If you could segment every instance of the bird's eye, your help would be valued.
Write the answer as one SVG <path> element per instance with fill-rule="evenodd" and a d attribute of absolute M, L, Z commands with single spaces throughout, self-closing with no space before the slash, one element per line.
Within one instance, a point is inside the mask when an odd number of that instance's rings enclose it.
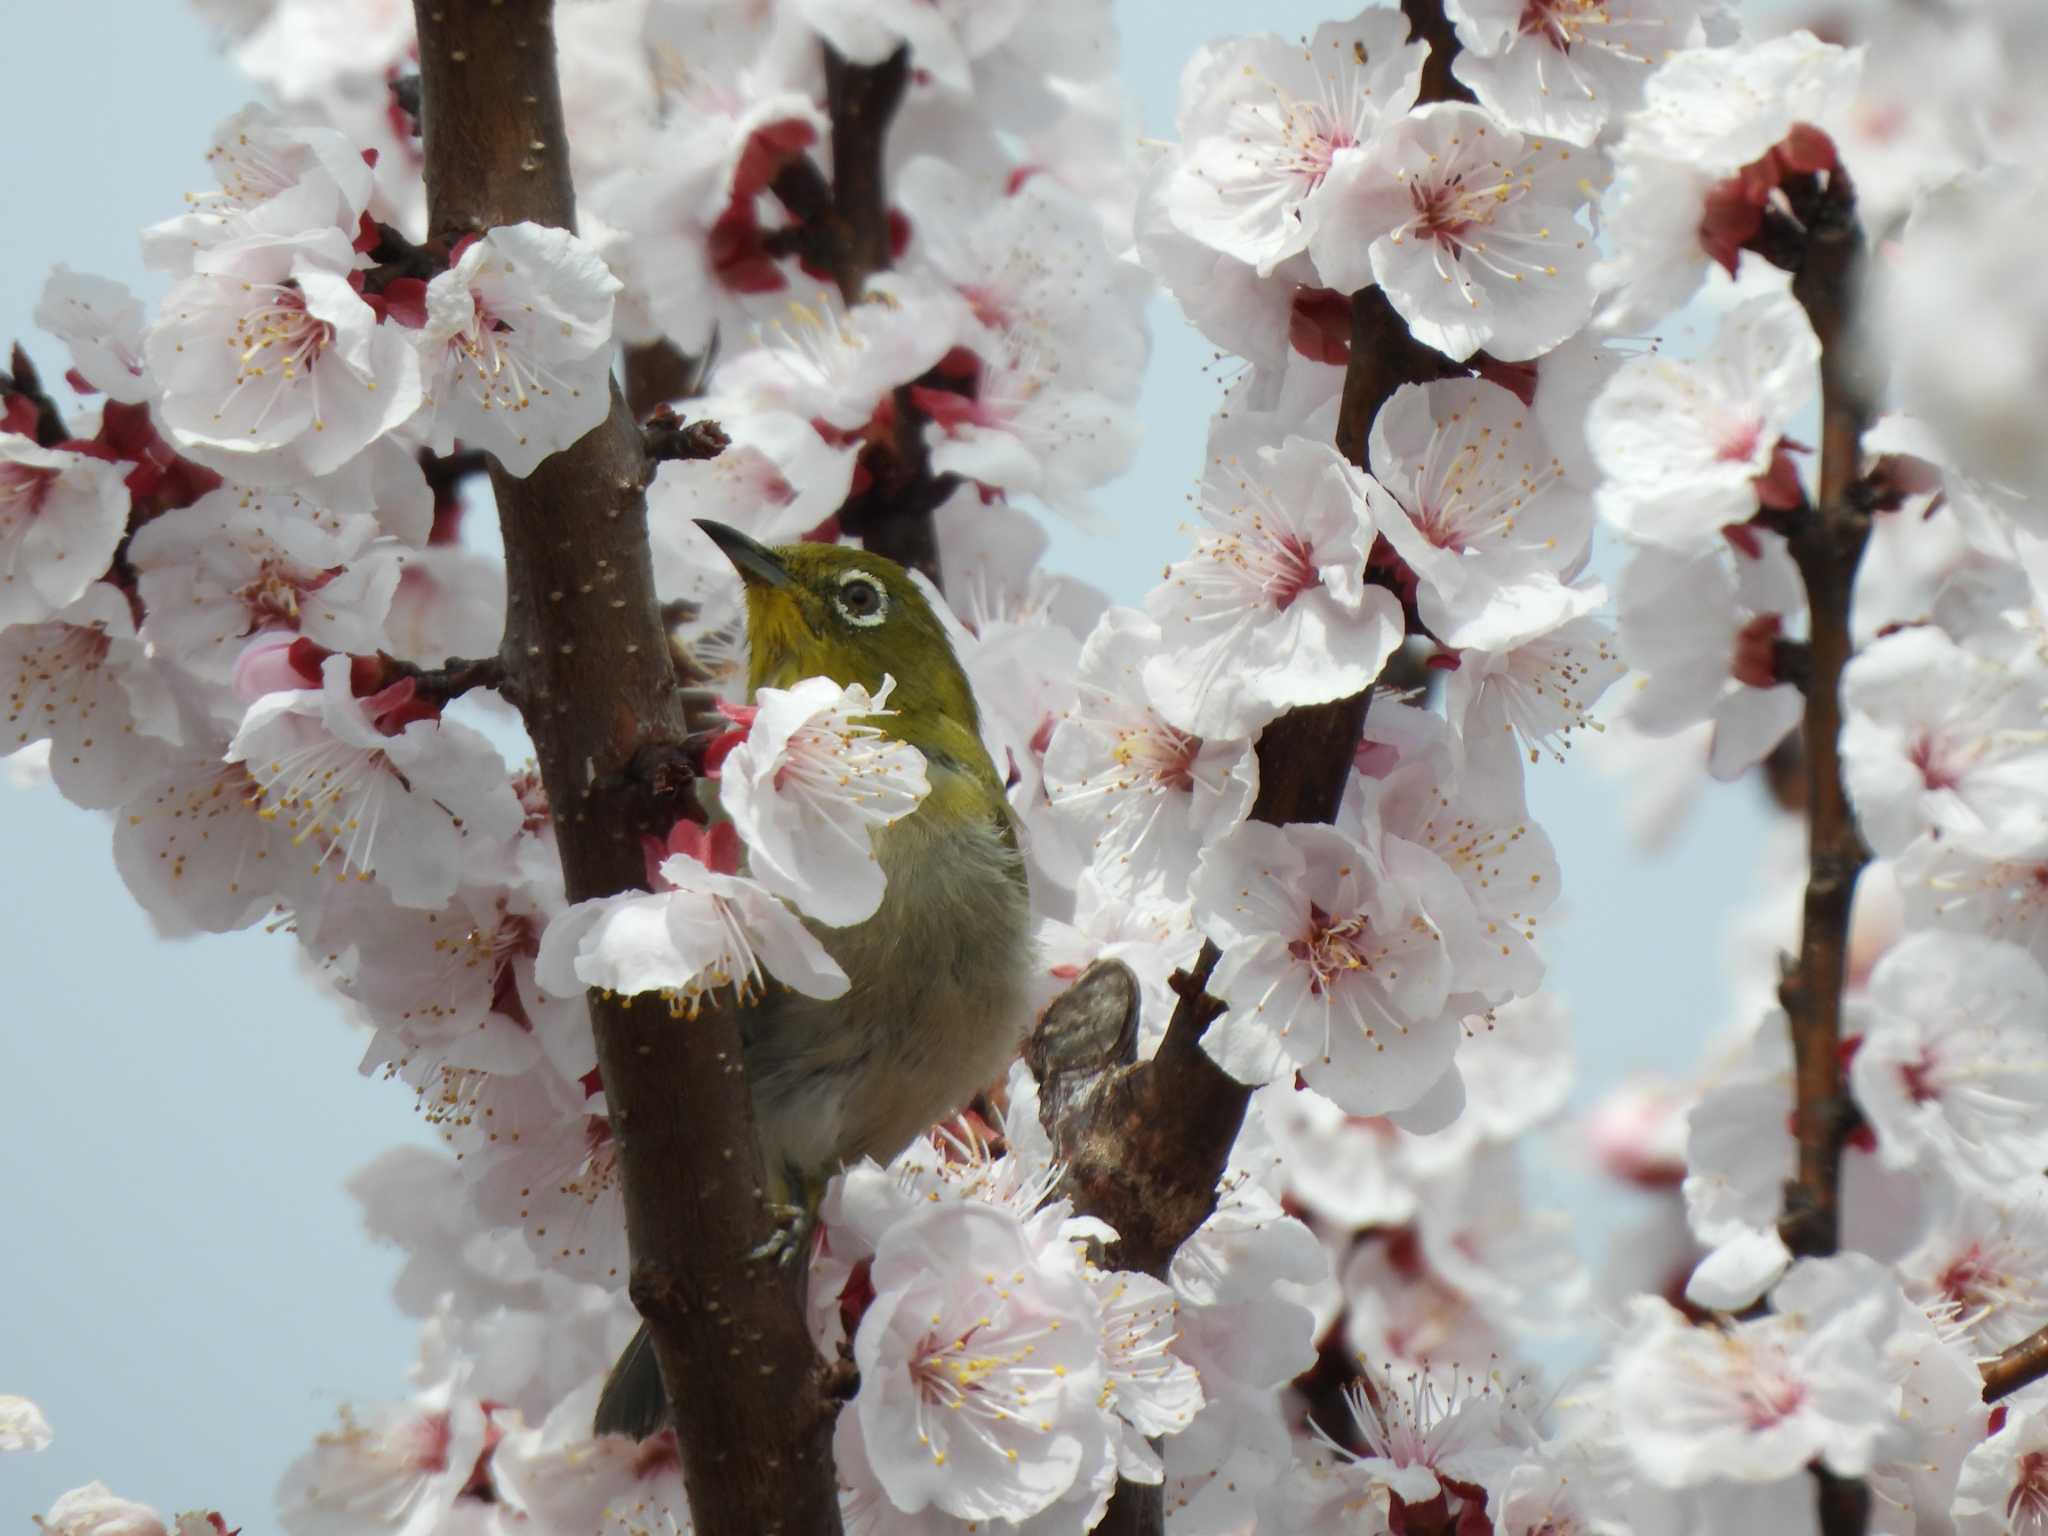
<path fill-rule="evenodd" d="M 885 588 L 872 575 L 856 570 L 845 573 L 839 580 L 839 589 L 833 600 L 842 618 L 857 626 L 868 627 L 881 623 L 886 616 L 888 608 L 888 596 Z"/>

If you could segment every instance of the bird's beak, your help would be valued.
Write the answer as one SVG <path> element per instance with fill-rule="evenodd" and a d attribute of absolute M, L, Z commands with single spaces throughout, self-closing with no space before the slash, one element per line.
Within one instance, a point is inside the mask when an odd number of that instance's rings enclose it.
<path fill-rule="evenodd" d="M 723 552 L 749 586 L 776 588 L 787 588 L 794 584 L 791 573 L 773 551 L 732 527 L 710 519 L 696 519 L 696 523 Z"/>

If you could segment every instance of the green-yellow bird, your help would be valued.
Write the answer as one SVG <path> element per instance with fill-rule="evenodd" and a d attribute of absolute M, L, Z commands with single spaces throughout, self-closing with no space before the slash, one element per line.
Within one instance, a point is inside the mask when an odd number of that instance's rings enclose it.
<path fill-rule="evenodd" d="M 1002 781 L 982 745 L 973 694 L 937 616 L 902 566 L 872 553 L 819 543 L 769 548 L 720 523 L 701 523 L 744 579 L 752 691 L 818 676 L 876 691 L 893 676 L 892 714 L 873 718 L 878 729 L 915 747 L 926 759 L 929 793 L 913 813 L 873 833 L 873 848 L 888 878 L 883 904 L 868 920 L 844 928 L 807 924 L 851 980 L 846 994 L 828 1001 L 775 989 L 740 1015 L 757 1132 L 769 1180 L 785 1203 L 811 1213 L 835 1170 L 865 1155 L 886 1160 L 1001 1074 L 1029 1022 L 1027 993 L 1032 946 L 1026 875 Z M 646 1437 L 667 1418 L 661 1378 L 643 1326 L 607 1380 L 594 1421 L 596 1432 Z"/>

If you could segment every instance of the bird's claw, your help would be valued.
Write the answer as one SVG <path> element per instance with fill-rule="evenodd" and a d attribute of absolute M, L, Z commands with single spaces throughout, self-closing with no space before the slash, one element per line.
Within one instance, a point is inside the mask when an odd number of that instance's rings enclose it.
<path fill-rule="evenodd" d="M 809 1213 L 804 1207 L 780 1203 L 771 1203 L 767 1210 L 777 1225 L 769 1237 L 747 1253 L 748 1260 L 758 1262 L 771 1260 L 784 1268 L 794 1263 L 803 1245 L 799 1239 L 807 1228 Z"/>

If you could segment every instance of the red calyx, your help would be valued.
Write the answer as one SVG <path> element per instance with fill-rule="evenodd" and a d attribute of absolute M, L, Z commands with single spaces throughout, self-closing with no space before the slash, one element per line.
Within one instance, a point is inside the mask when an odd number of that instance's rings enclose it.
<path fill-rule="evenodd" d="M 1742 250 L 1760 233 L 1769 198 L 1788 176 L 1831 172 L 1839 166 L 1835 147 L 1827 134 L 1816 126 L 1795 123 L 1786 137 L 1763 155 L 1713 187 L 1708 193 L 1698 232 L 1703 249 L 1733 276 Z"/>
<path fill-rule="evenodd" d="M 1289 344 L 1294 351 L 1313 361 L 1333 366 L 1345 366 L 1349 360 L 1351 327 L 1351 304 L 1349 298 L 1331 289 L 1302 287 L 1296 290 L 1289 313 Z"/>

